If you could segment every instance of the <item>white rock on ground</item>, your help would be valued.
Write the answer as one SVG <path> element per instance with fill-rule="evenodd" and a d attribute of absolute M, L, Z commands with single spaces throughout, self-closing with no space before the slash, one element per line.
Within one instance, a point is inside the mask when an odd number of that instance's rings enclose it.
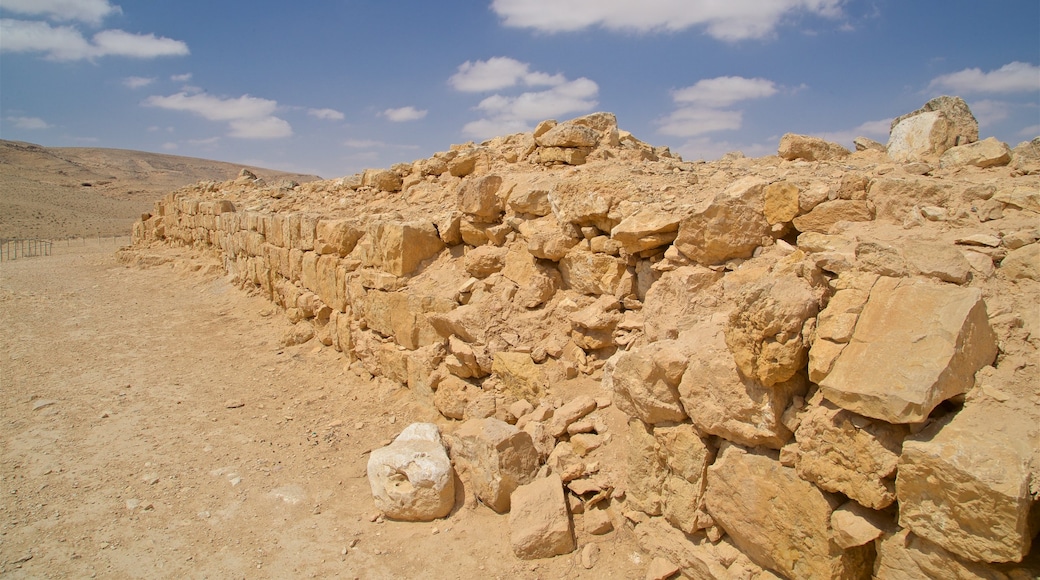
<path fill-rule="evenodd" d="M 428 423 L 414 423 L 406 428 L 390 445 L 372 451 L 368 463 L 367 472 L 376 507 L 389 518 L 410 521 L 427 521 L 447 516 L 453 507 L 455 498 L 453 470 L 436 425 Z"/>

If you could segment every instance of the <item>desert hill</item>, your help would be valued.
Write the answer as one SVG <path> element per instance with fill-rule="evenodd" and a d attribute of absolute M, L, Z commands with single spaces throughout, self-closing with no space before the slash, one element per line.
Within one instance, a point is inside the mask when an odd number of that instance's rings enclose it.
<path fill-rule="evenodd" d="M 74 236 L 127 234 L 134 220 L 150 209 L 157 198 L 170 190 L 201 181 L 222 181 L 235 177 L 244 166 L 237 164 L 187 157 L 117 149 L 93 148 L 52 148 L 24 142 L 0 140 L 0 238 L 60 238 Z M 285 180 L 304 182 L 316 180 L 318 176 L 298 174 L 248 167 L 258 177 L 274 182 Z"/>

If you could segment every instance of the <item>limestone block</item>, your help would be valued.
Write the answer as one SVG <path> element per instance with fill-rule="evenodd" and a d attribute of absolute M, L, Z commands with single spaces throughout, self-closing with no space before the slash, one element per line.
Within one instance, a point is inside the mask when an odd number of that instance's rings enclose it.
<path fill-rule="evenodd" d="M 1040 193 L 1035 188 L 1026 186 L 1027 187 L 1016 187 L 1010 190 L 1002 190 L 995 193 L 993 199 L 1000 202 L 1011 205 L 1018 208 L 1034 212 L 1040 213 Z"/>
<path fill-rule="evenodd" d="M 590 147 L 572 148 L 550 147 L 539 147 L 531 157 L 532 162 L 544 164 L 556 164 L 581 165 L 585 163 L 588 156 L 592 149 Z"/>
<path fill-rule="evenodd" d="M 557 409 L 547 423 L 547 428 L 552 435 L 559 438 L 567 432 L 567 427 L 571 424 L 586 416 L 597 408 L 596 402 L 592 397 L 585 395 L 579 395 Z"/>
<path fill-rule="evenodd" d="M 357 242 L 365 232 L 354 220 L 344 219 L 331 220 L 327 219 L 320 219 L 315 225 L 315 251 L 321 254 L 336 254 L 343 258 L 352 252 Z"/>
<path fill-rule="evenodd" d="M 560 261 L 559 267 L 565 287 L 583 294 L 594 295 L 613 295 L 626 270 L 626 263 L 619 258 L 604 254 L 593 253 L 578 246 L 570 250 Z"/>
<path fill-rule="evenodd" d="M 546 378 L 540 367 L 536 365 L 530 354 L 517 352 L 503 352 L 494 353 L 492 371 L 494 375 L 499 378 L 504 390 L 516 398 L 536 401 L 540 399 L 547 384 Z"/>
<path fill-rule="evenodd" d="M 464 266 L 468 274 L 473 277 L 483 279 L 490 275 L 502 270 L 505 264 L 505 259 L 508 249 L 486 245 L 482 245 L 467 251 L 464 260 Z"/>
<path fill-rule="evenodd" d="M 479 221 L 494 222 L 501 216 L 505 206 L 505 200 L 498 195 L 502 185 L 502 178 L 497 175 L 487 175 L 463 182 L 456 191 L 458 209 L 467 215 Z"/>
<path fill-rule="evenodd" d="M 620 307 L 620 301 L 612 295 L 605 295 L 600 297 L 590 305 L 570 315 L 569 319 L 572 325 L 571 339 L 580 347 L 587 350 L 596 350 L 613 346 L 613 335 L 616 327 L 622 319 L 622 315 L 619 311 Z"/>
<path fill-rule="evenodd" d="M 1010 163 L 1012 156 L 1009 146 L 992 136 L 984 140 L 953 147 L 944 152 L 940 159 L 940 166 L 945 168 L 963 166 L 968 165 L 983 168 L 1003 166 Z"/>
<path fill-rule="evenodd" d="M 471 481 L 476 497 L 498 513 L 504 513 L 510 510 L 510 496 L 519 486 L 532 482 L 539 467 L 539 454 L 534 446 L 530 435 L 505 422 L 492 418 L 465 421 L 453 434 L 451 445 L 451 458 L 469 471 Z"/>
<path fill-rule="evenodd" d="M 678 235 L 674 243 L 677 249 L 688 258 L 703 265 L 712 265 L 734 258 L 749 258 L 757 247 L 772 244 L 772 229 L 763 212 L 764 205 L 763 192 L 767 182 L 757 177 L 748 177 L 736 181 L 720 194 L 698 206 L 692 214 L 680 223 Z"/>
<path fill-rule="evenodd" d="M 406 276 L 412 274 L 420 263 L 434 256 L 444 248 L 444 244 L 440 239 L 432 223 L 424 222 L 401 223 L 387 222 L 376 222 L 367 226 L 365 236 L 358 242 L 352 255 L 358 258 L 365 267 L 377 268 L 396 276 Z"/>
<path fill-rule="evenodd" d="M 910 433 L 904 425 L 894 425 L 860 416 L 840 408 L 827 401 L 821 401 L 818 405 L 812 406 L 802 415 L 795 436 L 800 451 L 795 466 L 799 476 L 827 491 L 843 493 L 863 506 L 879 510 L 891 505 L 895 500 L 895 472 L 903 441 Z"/>
<path fill-rule="evenodd" d="M 703 488 L 701 484 L 694 484 L 681 477 L 674 475 L 668 475 L 665 479 L 662 489 L 662 515 L 673 526 L 688 534 L 692 534 L 699 529 L 697 515 L 701 504 Z"/>
<path fill-rule="evenodd" d="M 872 511 L 854 502 L 846 502 L 832 513 L 830 521 L 834 540 L 840 547 L 846 549 L 864 545 L 872 542 L 883 534 L 885 529 L 892 527 L 891 522 L 885 521 L 885 516 L 880 512 Z"/>
<path fill-rule="evenodd" d="M 943 244 L 911 243 L 903 246 L 903 256 L 908 264 L 917 270 L 920 274 L 956 284 L 965 284 L 970 279 L 971 265 L 960 250 L 950 245 Z"/>
<path fill-rule="evenodd" d="M 812 289 L 805 280 L 791 273 L 778 276 L 767 276 L 743 286 L 735 298 L 735 306 L 730 314 L 725 334 L 726 343 L 732 352 L 734 361 L 745 376 L 757 379 L 766 387 L 788 380 L 805 367 L 808 347 L 803 341 L 803 327 L 807 320 L 816 316 L 819 307 Z"/>
<path fill-rule="evenodd" d="M 968 405 L 936 433 L 934 428 L 906 441 L 898 465 L 896 492 L 900 506 L 899 515 L 901 526 L 957 555 L 974 561 L 1018 562 L 1029 552 L 1032 538 L 1037 530 L 1030 526 L 1029 516 L 1032 505 L 1030 459 L 1040 441 L 1040 425 L 1035 412 L 1001 405 L 978 402 Z"/>
<path fill-rule="evenodd" d="M 916 423 L 926 419 L 934 407 L 946 399 L 965 392 L 973 385 L 974 372 L 992 362 L 997 352 L 996 339 L 989 325 L 985 304 L 978 289 L 933 284 L 919 279 L 882 278 L 874 285 L 857 323 L 851 342 L 841 351 L 828 374 L 819 383 L 826 398 L 844 408 L 859 414 L 893 423 Z"/>
<path fill-rule="evenodd" d="M 790 578 L 858 578 L 870 576 L 872 546 L 843 550 L 832 538 L 830 522 L 832 512 L 840 505 L 838 500 L 798 477 L 795 471 L 766 456 L 751 453 L 735 445 L 727 445 L 721 452 L 716 462 L 709 468 L 705 496 L 706 508 L 718 525 L 724 529 L 735 544 L 756 563 Z"/>
<path fill-rule="evenodd" d="M 787 133 L 781 138 L 778 149 L 778 155 L 782 158 L 788 160 L 802 159 L 806 161 L 826 161 L 840 159 L 849 155 L 850 151 L 841 145 L 816 137 Z"/>
<path fill-rule="evenodd" d="M 716 299 L 713 292 L 707 291 L 722 278 L 723 273 L 701 266 L 682 266 L 663 274 L 647 291 L 643 306 L 644 322 L 644 332 L 649 342 L 678 336 L 680 331 L 692 325 L 699 315 L 703 303 L 711 304 Z"/>
<path fill-rule="evenodd" d="M 657 452 L 657 445 L 651 427 L 636 418 L 629 419 L 626 501 L 631 502 L 634 507 L 649 515 L 660 515 L 662 507 L 662 493 L 664 481 L 668 474 L 668 470 Z"/>
<path fill-rule="evenodd" d="M 619 352 L 604 369 L 603 386 L 614 393 L 614 403 L 620 410 L 649 424 L 668 422 L 681 422 L 687 418 L 679 397 L 678 386 L 687 362 L 684 353 L 674 341 L 659 341 L 641 349 Z"/>
<path fill-rule="evenodd" d="M 619 242 L 627 253 L 632 254 L 670 244 L 676 238 L 680 219 L 676 216 L 657 208 L 647 207 L 642 208 L 620 222 L 610 232 L 611 238 Z"/>
<path fill-rule="evenodd" d="M 367 469 L 369 482 L 377 508 L 389 518 L 408 521 L 428 521 L 448 515 L 455 503 L 454 474 L 448 455 L 442 443 L 437 425 L 428 423 L 412 423 L 388 446 L 373 450 L 370 455 Z"/>
<path fill-rule="evenodd" d="M 562 279 L 557 269 L 539 262 L 530 252 L 523 248 L 513 247 L 504 257 L 503 275 L 519 287 L 515 299 L 518 304 L 525 308 L 536 308 L 548 301 L 562 284 Z"/>
<path fill-rule="evenodd" d="M 874 577 L 878 580 L 932 580 L 936 579 L 961 580 L 1009 580 L 1009 578 L 1034 578 L 1036 571 L 1021 570 L 1019 575 L 1011 576 L 1001 567 L 991 564 L 974 562 L 960 558 L 937 545 L 917 536 L 905 529 L 900 529 L 897 533 L 886 535 L 877 542 L 877 555 Z"/>
<path fill-rule="evenodd" d="M 1034 280 L 1040 280 L 1040 244 L 1033 243 L 1011 251 L 1000 263 L 1000 271 L 1010 279 L 1015 280 L 1027 279 Z"/>
<path fill-rule="evenodd" d="M 455 375 L 449 375 L 440 380 L 434 393 L 433 402 L 436 409 L 447 418 L 461 420 L 465 417 L 465 411 L 471 401 L 482 393 L 481 389 Z"/>
<path fill-rule="evenodd" d="M 807 387 L 803 375 L 796 375 L 790 380 L 767 387 L 757 381 L 740 374 L 725 343 L 723 327 L 724 316 L 720 315 L 700 323 L 680 336 L 680 340 L 698 345 L 698 349 L 691 353 L 687 368 L 679 385 L 680 400 L 684 409 L 700 432 L 715 435 L 749 446 L 766 446 L 777 450 L 793 436 L 780 420 L 793 396 L 803 394 Z"/>
<path fill-rule="evenodd" d="M 559 261 L 580 241 L 579 237 L 568 231 L 569 228 L 562 227 L 557 219 L 553 216 L 547 216 L 539 219 L 524 221 L 519 228 L 520 233 L 528 242 L 528 250 L 534 257 L 555 261 Z"/>
<path fill-rule="evenodd" d="M 930 100 L 920 109 L 896 118 L 892 121 L 887 149 L 889 156 L 898 161 L 919 161 L 923 158 L 940 155 L 951 147 L 978 141 L 978 123 L 967 105 L 960 97 L 941 96 Z"/>
<path fill-rule="evenodd" d="M 367 169 L 362 176 L 362 186 L 368 186 L 381 191 L 390 192 L 397 192 L 401 190 L 403 181 L 400 175 L 393 171 L 380 169 Z"/>
<path fill-rule="evenodd" d="M 552 186 L 552 182 L 543 180 L 532 183 L 521 184 L 516 186 L 508 201 L 509 206 L 518 214 L 528 214 L 538 216 L 547 216 L 552 212 L 549 200 L 549 191 Z"/>
<path fill-rule="evenodd" d="M 536 143 L 542 147 L 560 147 L 564 148 L 587 147 L 594 147 L 598 144 L 600 136 L 596 131 L 589 127 L 578 125 L 572 122 L 563 122 L 535 138 Z"/>
<path fill-rule="evenodd" d="M 799 201 L 800 189 L 793 182 L 781 181 L 766 186 L 763 192 L 764 196 L 764 212 L 767 222 L 771 224 L 776 224 L 789 222 L 799 215 Z"/>
<path fill-rule="evenodd" d="M 728 537 L 724 537 L 716 545 L 702 534 L 689 537 L 678 529 L 671 526 L 660 518 L 652 518 L 647 521 L 638 524 L 635 529 L 635 539 L 644 552 L 655 555 L 659 558 L 667 558 L 667 562 L 674 562 L 670 569 L 677 567 L 682 570 L 682 577 L 703 580 L 750 578 L 758 580 L 773 580 L 778 578 L 751 561 L 735 547 Z M 665 574 L 669 567 L 662 565 L 660 574 L 656 572 L 657 567 L 652 563 L 645 578 L 672 578 L 673 572 Z"/>
<path fill-rule="evenodd" d="M 510 536 L 511 544 L 514 554 L 521 559 L 547 558 L 572 552 L 576 546 L 573 528 L 563 489 L 562 481 L 558 475 L 550 475 L 518 487 L 512 494 L 512 508 L 509 516 Z"/>
<path fill-rule="evenodd" d="M 578 226 L 595 226 L 604 232 L 609 232 L 615 224 L 608 216 L 612 205 L 612 199 L 610 195 L 605 193 L 588 189 L 585 185 L 568 181 L 561 181 L 556 183 L 549 193 L 549 200 L 553 213 L 561 224 L 572 224 Z"/>
<path fill-rule="evenodd" d="M 454 335 L 469 343 L 486 343 L 489 314 L 480 304 L 469 303 L 454 309 L 449 312 L 434 313 L 428 314 L 427 319 L 442 337 L 446 338 Z"/>
<path fill-rule="evenodd" d="M 817 204 L 809 213 L 793 218 L 794 227 L 801 232 L 813 232 L 828 234 L 833 226 L 838 222 L 847 221 L 855 222 L 872 221 L 876 215 L 866 200 L 846 200 L 838 199 Z"/>
<path fill-rule="evenodd" d="M 454 177 L 464 177 L 473 173 L 481 162 L 487 164 L 487 151 L 481 148 L 473 148 L 458 153 L 455 157 L 448 161 L 448 172 Z"/>
<path fill-rule="evenodd" d="M 653 432 L 659 457 L 672 473 L 699 487 L 703 487 L 707 467 L 715 460 L 714 450 L 689 422 L 676 425 L 668 426 L 656 426 Z"/>

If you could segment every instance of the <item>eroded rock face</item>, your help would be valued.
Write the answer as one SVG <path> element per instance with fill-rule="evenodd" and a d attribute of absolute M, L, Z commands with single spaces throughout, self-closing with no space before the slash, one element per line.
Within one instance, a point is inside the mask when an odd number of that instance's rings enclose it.
<path fill-rule="evenodd" d="M 373 450 L 368 461 L 368 477 L 377 508 L 389 518 L 408 521 L 427 521 L 447 516 L 453 507 L 455 499 L 454 472 L 436 425 L 427 423 L 416 423 L 409 426 L 388 446 Z"/>

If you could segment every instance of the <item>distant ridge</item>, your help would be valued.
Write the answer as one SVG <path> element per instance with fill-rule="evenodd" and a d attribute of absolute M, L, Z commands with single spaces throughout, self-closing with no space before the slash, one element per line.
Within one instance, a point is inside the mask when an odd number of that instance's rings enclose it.
<path fill-rule="evenodd" d="M 20 141 L 0 140 L 0 238 L 61 238 L 73 236 L 114 235 L 129 233 L 131 224 L 143 213 L 151 210 L 154 202 L 166 192 L 200 181 L 223 181 L 235 178 L 243 167 L 268 181 L 293 180 L 301 183 L 321 179 L 317 176 L 277 171 L 258 167 L 197 158 L 120 149 L 67 147 L 53 148 Z"/>

